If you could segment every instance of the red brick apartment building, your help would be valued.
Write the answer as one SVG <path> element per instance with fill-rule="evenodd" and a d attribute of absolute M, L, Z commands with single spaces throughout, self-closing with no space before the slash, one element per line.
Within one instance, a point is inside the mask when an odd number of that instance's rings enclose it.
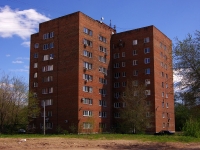
<path fill-rule="evenodd" d="M 116 108 L 116 103 L 120 103 L 120 97 L 118 100 L 115 92 L 122 93 L 124 90 L 124 84 L 129 76 L 148 84 L 147 86 L 149 91 L 147 98 L 149 107 L 149 111 L 155 114 L 152 118 L 152 127 L 148 131 L 153 132 L 157 132 L 163 129 L 168 129 L 174 131 L 174 104 L 172 82 L 172 68 L 168 65 L 172 62 L 170 54 L 171 50 L 171 40 L 169 39 L 154 26 L 150 26 L 120 33 L 116 33 L 115 29 L 80 12 L 76 12 L 71 14 L 48 21 L 40 24 L 38 33 L 31 35 L 30 66 L 30 89 L 38 99 L 41 110 L 41 114 L 32 121 L 30 126 L 35 128 L 36 132 L 42 132 L 43 128 L 44 113 L 43 112 L 45 102 L 45 121 L 47 133 L 56 133 L 59 127 L 65 130 L 69 130 L 75 127 L 79 133 L 90 132 L 99 132 L 110 131 L 110 129 L 120 118 L 119 107 Z M 119 67 L 112 66 L 116 63 L 120 63 Z M 116 78 L 118 72 L 121 74 Z"/>

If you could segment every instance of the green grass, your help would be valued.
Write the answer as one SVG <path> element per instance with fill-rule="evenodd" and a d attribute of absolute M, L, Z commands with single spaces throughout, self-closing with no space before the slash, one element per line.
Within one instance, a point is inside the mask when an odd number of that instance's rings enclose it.
<path fill-rule="evenodd" d="M 161 142 L 180 142 L 184 143 L 195 142 L 200 142 L 200 138 L 196 138 L 192 137 L 179 135 L 165 136 L 144 135 L 124 134 L 95 134 L 85 135 L 87 134 L 79 135 L 74 134 L 60 135 L 54 135 L 46 134 L 48 135 L 36 134 L 24 134 L 6 135 L 0 134 L 0 138 L 51 138 L 55 137 L 64 138 L 77 138 L 93 140 L 121 140 L 119 139 L 126 140 L 135 140 L 144 141 Z"/>

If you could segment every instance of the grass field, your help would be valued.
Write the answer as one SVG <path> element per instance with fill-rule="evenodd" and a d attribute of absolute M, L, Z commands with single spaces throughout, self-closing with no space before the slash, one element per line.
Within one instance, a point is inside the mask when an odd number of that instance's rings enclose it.
<path fill-rule="evenodd" d="M 20 134 L 8 135 L 0 134 L 0 138 L 49 138 L 57 137 L 64 138 L 77 138 L 95 140 L 138 140 L 143 141 L 162 142 L 181 142 L 185 143 L 194 142 L 200 142 L 200 138 L 196 138 L 187 136 L 179 135 L 169 135 L 161 136 L 149 135 L 125 134 L 89 134 L 79 135 L 75 134 L 59 135 L 51 135 L 49 134 L 45 135 L 39 134 Z"/>

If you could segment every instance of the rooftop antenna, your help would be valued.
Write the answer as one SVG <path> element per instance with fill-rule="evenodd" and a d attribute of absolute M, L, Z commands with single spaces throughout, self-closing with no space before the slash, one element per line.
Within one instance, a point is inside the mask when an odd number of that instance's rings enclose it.
<path fill-rule="evenodd" d="M 110 22 L 110 28 L 112 26 L 111 23 L 111 19 Z"/>
<path fill-rule="evenodd" d="M 116 30 L 116 25 L 114 25 L 114 29 Z"/>
<path fill-rule="evenodd" d="M 104 17 L 101 17 L 101 19 L 100 23 L 103 23 Z"/>

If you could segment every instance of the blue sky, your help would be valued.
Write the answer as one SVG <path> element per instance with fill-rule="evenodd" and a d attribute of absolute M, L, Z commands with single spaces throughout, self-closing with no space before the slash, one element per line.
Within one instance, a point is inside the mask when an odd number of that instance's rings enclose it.
<path fill-rule="evenodd" d="M 104 23 L 109 24 L 111 19 L 112 25 L 116 25 L 117 32 L 120 32 L 133 29 L 151 25 L 154 25 L 165 34 L 174 42 L 175 37 L 181 39 L 185 38 L 188 33 L 193 33 L 197 30 L 200 30 L 200 0 L 70 0 L 29 0 L 0 0 L 0 44 L 1 42 L 0 50 L 1 54 L 0 63 L 0 72 L 4 71 L 9 74 L 22 77 L 28 82 L 29 74 L 29 57 L 30 49 L 29 45 L 30 39 L 30 35 L 38 31 L 39 23 L 78 11 L 82 12 L 96 20 L 100 20 L 101 17 L 104 17 Z"/>

